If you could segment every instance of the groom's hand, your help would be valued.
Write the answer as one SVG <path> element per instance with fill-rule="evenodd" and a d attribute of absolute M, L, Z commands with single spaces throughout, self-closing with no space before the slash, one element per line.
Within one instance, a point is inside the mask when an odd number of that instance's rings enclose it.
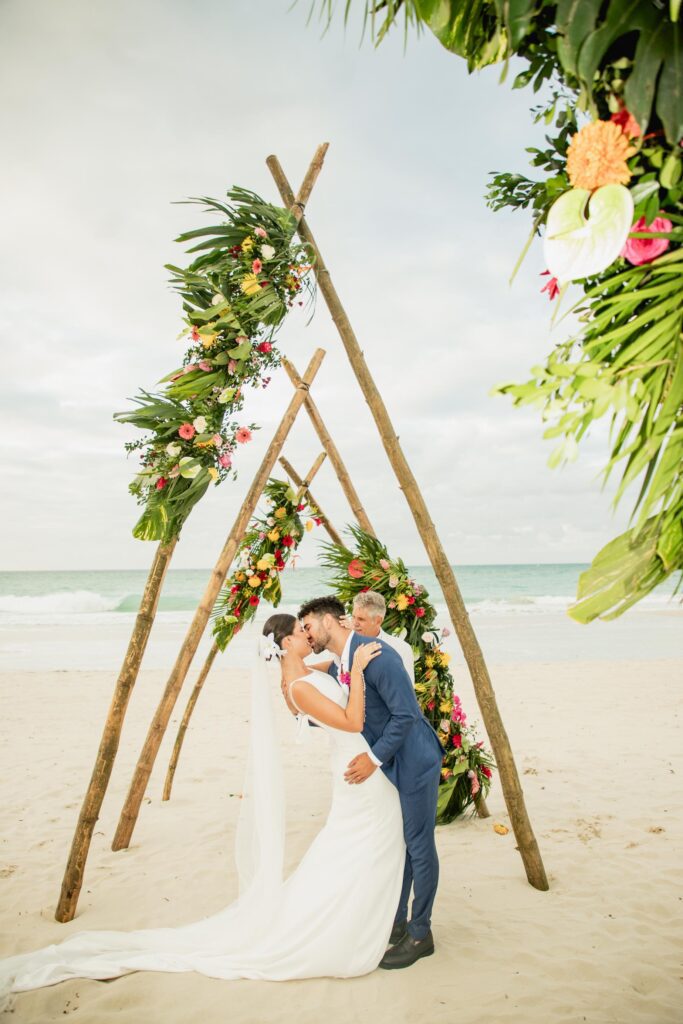
<path fill-rule="evenodd" d="M 367 754 L 364 753 L 355 757 L 350 761 L 344 776 L 346 782 L 352 784 L 362 783 L 376 770 L 377 766 Z"/>

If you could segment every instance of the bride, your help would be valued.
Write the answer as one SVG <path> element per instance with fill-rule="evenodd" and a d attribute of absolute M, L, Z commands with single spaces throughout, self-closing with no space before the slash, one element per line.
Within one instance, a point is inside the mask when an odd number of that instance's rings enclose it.
<path fill-rule="evenodd" d="M 305 665 L 310 646 L 298 619 L 289 614 L 274 614 L 265 624 L 252 684 L 250 750 L 235 842 L 240 894 L 236 901 L 215 915 L 184 926 L 126 932 L 108 931 L 79 932 L 58 945 L 0 960 L 0 993 L 27 991 L 72 978 L 108 979 L 141 970 L 177 972 L 194 971 L 216 978 L 281 980 L 312 977 L 352 977 L 375 970 L 387 949 L 403 880 L 405 849 L 399 793 L 380 770 L 360 786 L 346 783 L 343 776 L 350 759 L 370 749 L 361 734 L 364 718 L 364 668 L 382 652 L 379 643 L 359 645 L 353 660 L 348 693 L 329 675 Z M 332 801 L 328 819 L 292 875 L 283 882 L 284 822 L 284 793 L 269 682 L 269 669 L 279 666 L 283 693 L 290 709 L 300 713 L 300 729 L 310 719 L 329 735 L 333 784 Z"/>

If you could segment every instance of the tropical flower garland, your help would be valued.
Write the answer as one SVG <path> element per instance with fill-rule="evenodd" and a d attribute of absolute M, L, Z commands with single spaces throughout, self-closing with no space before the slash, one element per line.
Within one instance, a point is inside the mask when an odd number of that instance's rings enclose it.
<path fill-rule="evenodd" d="M 266 387 L 281 358 L 274 345 L 275 332 L 293 304 L 303 305 L 302 292 L 312 293 L 309 276 L 310 262 L 306 248 L 293 242 L 296 223 L 288 211 L 266 203 L 251 192 L 235 187 L 228 192 L 228 205 L 210 199 L 190 200 L 222 215 L 221 223 L 183 233 L 177 241 L 194 243 L 188 252 L 198 254 L 186 269 L 169 265 L 172 286 L 182 295 L 185 327 L 180 336 L 189 342 L 180 367 L 171 371 L 159 382 L 166 385 L 161 394 L 139 393 L 134 411 L 116 414 L 116 421 L 133 424 L 146 431 L 145 437 L 125 445 L 127 452 L 140 451 L 141 467 L 129 488 L 145 510 L 132 532 L 138 539 L 167 541 L 177 535 L 190 511 L 210 486 L 236 474 L 231 465 L 238 445 L 250 442 L 255 425 L 241 422 L 245 387 Z"/>
<path fill-rule="evenodd" d="M 442 641 L 450 632 L 436 627 L 436 611 L 425 588 L 411 578 L 403 561 L 390 559 L 385 545 L 356 527 L 349 527 L 355 542 L 356 551 L 332 544 L 324 544 L 321 562 L 329 571 L 329 582 L 342 602 L 350 609 L 355 595 L 370 589 L 379 592 L 386 599 L 387 611 L 383 626 L 389 633 L 403 636 L 413 649 L 415 661 L 416 692 L 422 711 L 437 731 L 447 752 L 443 761 L 438 807 L 438 821 L 445 824 L 463 813 L 479 794 L 486 795 L 490 787 L 494 764 L 492 756 L 477 739 L 474 728 L 469 725 L 459 697 L 454 692 L 455 683 L 449 666 L 450 654 L 443 649 Z"/>
<path fill-rule="evenodd" d="M 268 512 L 254 516 L 237 555 L 237 568 L 223 586 L 212 614 L 214 620 L 213 635 L 219 649 L 224 650 L 237 632 L 253 618 L 262 599 L 277 608 L 282 596 L 280 574 L 293 559 L 304 533 L 323 523 L 319 511 L 302 500 L 297 503 L 297 495 L 288 483 L 271 478 L 264 491 Z"/>

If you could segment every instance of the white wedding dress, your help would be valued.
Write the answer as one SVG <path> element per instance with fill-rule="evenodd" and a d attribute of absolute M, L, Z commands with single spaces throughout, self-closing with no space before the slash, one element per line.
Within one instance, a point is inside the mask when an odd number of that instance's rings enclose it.
<path fill-rule="evenodd" d="M 140 970 L 175 972 L 194 971 L 216 978 L 280 980 L 315 977 L 351 977 L 374 971 L 385 952 L 402 888 L 405 849 L 398 791 L 378 769 L 362 785 L 345 784 L 343 775 L 350 758 L 369 749 L 361 734 L 342 732 L 317 723 L 329 734 L 333 783 L 332 800 L 328 820 L 289 879 L 282 880 L 284 829 L 282 779 L 279 764 L 256 768 L 267 760 L 272 722 L 272 686 L 253 686 L 251 746 L 243 815 L 238 826 L 236 855 L 240 877 L 240 896 L 234 903 L 210 918 L 179 927 L 133 931 L 83 931 L 57 945 L 0 960 L 0 993 L 27 991 L 72 978 L 109 979 Z M 347 701 L 346 691 L 329 676 L 315 670 L 305 679 L 342 707 Z"/>

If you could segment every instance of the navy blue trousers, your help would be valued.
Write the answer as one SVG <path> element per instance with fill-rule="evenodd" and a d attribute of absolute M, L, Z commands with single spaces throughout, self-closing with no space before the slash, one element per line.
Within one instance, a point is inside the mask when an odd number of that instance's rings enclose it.
<path fill-rule="evenodd" d="M 403 884 L 395 921 L 399 924 L 408 920 L 408 907 L 411 889 L 413 889 L 412 913 L 408 925 L 408 930 L 412 938 L 419 940 L 424 938 L 430 930 L 432 908 L 436 893 L 439 875 L 439 865 L 435 841 L 435 824 L 440 772 L 440 762 L 425 785 L 415 792 L 408 794 L 399 793 L 403 817 L 406 855 Z"/>

